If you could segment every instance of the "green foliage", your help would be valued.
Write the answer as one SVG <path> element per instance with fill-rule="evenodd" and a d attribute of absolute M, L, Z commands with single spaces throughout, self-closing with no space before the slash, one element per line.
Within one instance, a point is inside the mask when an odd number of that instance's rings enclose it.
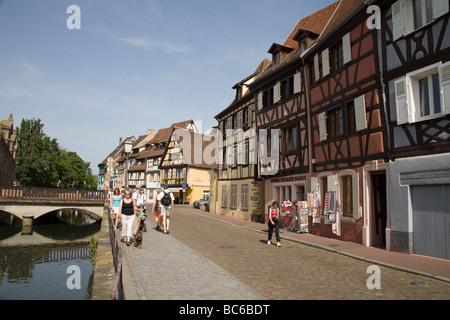
<path fill-rule="evenodd" d="M 52 139 L 43 133 L 44 126 L 39 119 L 27 120 L 23 119 L 19 128 L 16 129 L 18 140 L 18 147 L 16 157 L 17 164 L 16 169 L 16 181 L 19 185 L 31 187 L 54 187 L 58 186 L 62 188 L 92 189 L 96 189 L 96 177 L 92 175 L 89 163 L 85 162 L 74 152 L 67 151 L 59 147 L 56 139 Z"/>

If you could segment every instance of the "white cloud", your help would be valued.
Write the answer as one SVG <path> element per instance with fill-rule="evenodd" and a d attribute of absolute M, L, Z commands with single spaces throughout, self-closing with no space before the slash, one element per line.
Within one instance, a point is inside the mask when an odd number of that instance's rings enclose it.
<path fill-rule="evenodd" d="M 162 51 L 166 53 L 179 53 L 186 52 L 191 50 L 191 45 L 186 45 L 180 44 L 161 41 L 150 40 L 142 38 L 137 37 L 135 38 L 116 38 L 119 40 L 138 48 L 143 48 L 149 51 L 158 50 Z"/>

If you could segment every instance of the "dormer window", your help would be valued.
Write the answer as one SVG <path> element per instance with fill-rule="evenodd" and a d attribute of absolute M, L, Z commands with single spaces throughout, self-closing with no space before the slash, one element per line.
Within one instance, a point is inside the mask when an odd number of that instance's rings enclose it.
<path fill-rule="evenodd" d="M 273 54 L 273 61 L 274 65 L 278 65 L 280 62 L 280 52 L 277 52 Z"/>
<path fill-rule="evenodd" d="M 293 48 L 275 43 L 269 48 L 268 53 L 272 54 L 272 59 L 273 65 L 277 65 L 295 49 Z"/>
<path fill-rule="evenodd" d="M 308 44 L 311 44 L 314 40 L 318 38 L 319 35 L 306 29 L 299 29 L 296 34 L 296 35 L 292 38 L 298 42 L 298 46 L 301 52 L 305 51 L 308 47 Z"/>
<path fill-rule="evenodd" d="M 242 87 L 240 86 L 239 85 L 236 89 L 236 98 L 239 99 L 242 97 Z"/>

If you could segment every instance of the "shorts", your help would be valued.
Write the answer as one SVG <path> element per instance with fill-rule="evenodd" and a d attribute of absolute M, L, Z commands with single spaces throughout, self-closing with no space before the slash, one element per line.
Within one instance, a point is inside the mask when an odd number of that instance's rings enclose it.
<path fill-rule="evenodd" d="M 161 216 L 164 216 L 169 217 L 170 215 L 171 208 L 169 207 L 161 207 Z"/>
<path fill-rule="evenodd" d="M 119 207 L 113 207 L 112 210 L 112 214 L 118 214 L 119 212 Z"/>

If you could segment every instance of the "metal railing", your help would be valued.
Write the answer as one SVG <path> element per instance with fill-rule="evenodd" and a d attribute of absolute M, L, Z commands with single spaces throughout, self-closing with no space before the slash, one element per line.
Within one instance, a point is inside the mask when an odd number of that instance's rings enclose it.
<path fill-rule="evenodd" d="M 93 202 L 101 202 L 106 200 L 106 191 L 102 190 L 82 190 L 72 189 L 50 188 L 21 187 L 4 187 L 0 187 L 0 199 L 34 200 L 57 201 L 70 201 Z"/>
<path fill-rule="evenodd" d="M 110 239 L 113 257 L 114 266 L 116 271 L 115 274 L 115 278 L 112 287 L 110 296 L 109 300 L 123 300 L 125 299 L 123 287 L 122 276 L 122 247 L 120 241 L 120 237 L 118 236 L 112 220 L 112 215 L 108 213 L 108 218 Z"/>

